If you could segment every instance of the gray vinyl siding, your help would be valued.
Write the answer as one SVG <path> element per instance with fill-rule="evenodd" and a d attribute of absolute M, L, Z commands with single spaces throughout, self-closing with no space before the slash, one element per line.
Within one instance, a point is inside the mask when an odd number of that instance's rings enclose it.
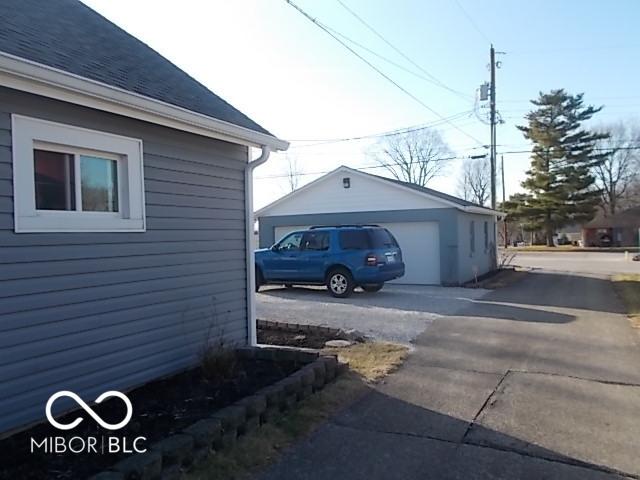
<path fill-rule="evenodd" d="M 0 87 L 0 386 L 0 434 L 43 419 L 46 399 L 58 390 L 72 390 L 89 402 L 105 390 L 125 390 L 193 365 L 207 340 L 239 344 L 247 343 L 247 316 L 245 251 L 244 168 L 247 158 L 247 148 Z M 11 112 L 131 137 L 143 139 L 147 231 L 143 233 L 13 233 L 13 217 L 11 139 Z M 62 401 L 55 406 L 66 408 Z"/>

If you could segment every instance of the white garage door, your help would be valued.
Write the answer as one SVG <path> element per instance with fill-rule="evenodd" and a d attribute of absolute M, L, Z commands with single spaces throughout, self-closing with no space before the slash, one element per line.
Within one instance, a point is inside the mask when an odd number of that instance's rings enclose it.
<path fill-rule="evenodd" d="M 396 223 L 380 224 L 391 232 L 397 240 L 402 251 L 405 265 L 405 275 L 401 278 L 393 281 L 393 283 L 408 284 L 440 284 L 440 260 L 439 227 L 438 222 L 407 222 L 405 223 Z"/>

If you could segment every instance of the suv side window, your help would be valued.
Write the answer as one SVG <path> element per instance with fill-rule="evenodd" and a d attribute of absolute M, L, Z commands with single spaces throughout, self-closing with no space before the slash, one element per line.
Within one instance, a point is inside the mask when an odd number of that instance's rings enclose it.
<path fill-rule="evenodd" d="M 302 238 L 302 250 L 319 251 L 327 251 L 329 248 L 330 237 L 329 232 L 305 232 Z"/>
<path fill-rule="evenodd" d="M 339 231 L 339 240 L 341 249 L 346 250 L 361 250 L 370 248 L 370 244 L 368 232 L 365 230 L 348 230 L 344 231 Z"/>
<path fill-rule="evenodd" d="M 278 249 L 282 251 L 295 251 L 300 250 L 300 247 L 303 234 L 301 231 L 297 233 L 293 233 L 287 236 L 282 240 L 278 244 Z"/>

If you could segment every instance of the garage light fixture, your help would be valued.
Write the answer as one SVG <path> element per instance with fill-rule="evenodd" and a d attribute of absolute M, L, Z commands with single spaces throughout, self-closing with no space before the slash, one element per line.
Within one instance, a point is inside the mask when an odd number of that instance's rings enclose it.
<path fill-rule="evenodd" d="M 342 179 L 343 183 L 343 188 L 347 189 L 350 188 L 350 177 L 345 177 Z"/>

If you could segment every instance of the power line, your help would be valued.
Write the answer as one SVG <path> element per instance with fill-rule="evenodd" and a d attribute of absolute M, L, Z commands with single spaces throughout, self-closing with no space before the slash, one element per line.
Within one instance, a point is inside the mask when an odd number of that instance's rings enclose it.
<path fill-rule="evenodd" d="M 489 37 L 485 34 L 483 30 L 481 30 L 472 17 L 466 11 L 458 0 L 455 0 L 455 2 L 463 14 L 478 33 L 490 44 L 492 43 L 492 42 Z"/>
<path fill-rule="evenodd" d="M 372 26 L 361 17 L 341 0 L 337 0 L 338 3 L 361 23 L 368 29 L 411 64 L 430 78 L 432 83 L 453 93 L 467 100 L 472 99 L 472 96 L 456 90 L 450 87 L 425 69 L 423 67 L 408 56 L 388 40 Z"/>
<path fill-rule="evenodd" d="M 255 177 L 254 180 L 272 179 L 279 178 L 286 178 L 292 176 L 299 176 L 320 175 L 335 171 L 334 170 L 330 170 L 311 172 L 293 173 L 269 175 Z M 398 162 L 386 162 L 384 163 L 380 163 L 376 165 L 367 165 L 363 166 L 349 167 L 355 170 L 363 170 L 384 168 L 403 165 Z M 432 159 L 432 161 L 446 161 L 472 158 L 469 156 L 464 156 L 462 157 L 456 156 L 447 157 Z"/>
<path fill-rule="evenodd" d="M 418 131 L 434 127 L 445 122 L 442 121 L 430 122 L 430 123 L 414 125 L 388 131 L 372 134 L 350 137 L 323 139 L 290 140 L 290 142 L 318 142 L 305 145 L 292 146 L 291 148 L 302 148 L 318 146 L 322 145 L 352 141 L 357 141 L 372 138 L 379 138 Z M 470 109 L 469 111 L 461 112 L 446 118 L 449 121 L 457 120 L 473 113 Z"/>
<path fill-rule="evenodd" d="M 439 87 L 444 88 L 454 93 L 465 100 L 469 100 L 473 97 L 466 96 L 460 92 L 451 89 L 447 86 L 435 81 L 408 68 L 382 55 L 360 43 L 332 28 L 325 25 L 326 28 L 335 34 L 364 50 L 384 61 L 400 69 L 413 75 L 418 78 L 428 82 Z"/>
<path fill-rule="evenodd" d="M 290 0 L 284 0 L 315 25 L 320 28 L 365 63 L 393 85 L 437 117 L 450 123 L 453 127 L 463 134 L 481 145 L 483 143 L 475 137 L 453 124 L 449 122 L 440 114 L 417 97 L 403 87 L 386 74 L 379 69 L 329 30 L 325 25 L 310 15 L 300 7 Z"/>

